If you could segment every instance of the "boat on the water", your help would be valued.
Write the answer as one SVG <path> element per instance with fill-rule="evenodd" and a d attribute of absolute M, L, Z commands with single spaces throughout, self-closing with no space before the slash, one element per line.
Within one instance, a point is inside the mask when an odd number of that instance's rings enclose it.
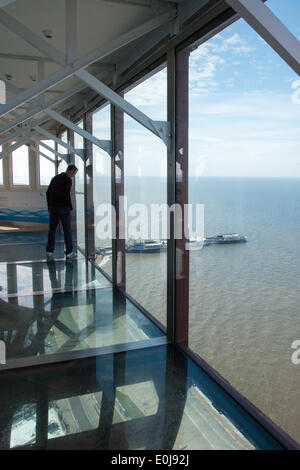
<path fill-rule="evenodd" d="M 144 240 L 146 241 L 135 242 L 137 243 L 132 243 L 126 246 L 125 251 L 128 253 L 157 253 L 163 251 L 167 249 L 167 244 L 165 241 L 155 240 Z"/>
<path fill-rule="evenodd" d="M 192 239 L 189 240 L 189 245 L 190 249 L 198 249 L 204 246 L 216 244 L 224 244 L 243 243 L 247 242 L 247 237 L 239 234 L 237 233 L 230 233 L 228 234 L 222 234 L 209 237 L 205 237 Z"/>
<path fill-rule="evenodd" d="M 224 244 L 243 243 L 247 242 L 247 237 L 236 233 L 230 233 L 228 234 L 222 234 L 209 237 L 190 239 L 188 243 L 189 243 L 191 249 L 199 249 L 199 247 L 215 244 Z M 126 245 L 125 250 L 128 253 L 158 253 L 162 251 L 166 251 L 167 247 L 167 240 L 140 240 L 138 241 L 133 241 Z M 105 248 L 98 248 L 96 251 L 97 254 L 108 255 L 112 255 L 112 247 L 107 247 Z"/>
<path fill-rule="evenodd" d="M 244 236 L 236 233 L 231 233 L 227 234 L 223 234 L 210 237 L 206 237 L 205 236 L 203 245 L 218 244 L 241 243 L 247 242 L 247 237 Z"/>

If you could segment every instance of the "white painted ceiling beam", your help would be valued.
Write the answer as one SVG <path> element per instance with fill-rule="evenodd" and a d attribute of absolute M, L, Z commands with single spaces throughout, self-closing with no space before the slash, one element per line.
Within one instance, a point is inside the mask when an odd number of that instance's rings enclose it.
<path fill-rule="evenodd" d="M 22 129 L 18 129 L 17 131 L 13 133 L 8 135 L 0 140 L 0 145 L 4 145 L 6 143 L 10 142 L 20 135 L 25 134 L 23 133 L 27 130 L 25 129 L 23 127 Z"/>
<path fill-rule="evenodd" d="M 23 137 L 17 140 L 16 143 L 2 150 L 2 151 L 0 154 L 0 159 L 4 158 L 3 157 L 17 149 L 24 144 L 30 140 L 32 133 L 31 131 L 28 131 L 24 133 Z"/>
<path fill-rule="evenodd" d="M 169 126 L 167 122 L 157 121 L 153 121 L 147 116 L 115 92 L 95 77 L 85 70 L 81 70 L 77 72 L 76 71 L 76 75 L 92 88 L 95 91 L 105 98 L 110 102 L 130 116 L 161 139 L 169 147 Z"/>
<path fill-rule="evenodd" d="M 73 63 L 77 56 L 77 0 L 65 0 L 66 12 L 66 46 L 67 56 L 66 63 L 68 64 Z"/>
<path fill-rule="evenodd" d="M 51 162 L 51 163 L 56 164 L 55 159 L 53 159 L 45 154 L 41 151 L 40 151 L 38 147 L 35 147 L 31 145 L 29 145 L 29 149 L 33 150 L 33 151 L 39 155 L 40 155 Z"/>
<path fill-rule="evenodd" d="M 32 137 L 32 141 L 33 141 L 38 145 L 42 146 L 43 147 L 54 154 L 55 155 L 59 158 L 66 160 L 67 160 L 67 154 L 62 154 L 54 149 L 48 145 L 42 140 L 41 140 L 36 137 Z"/>
<path fill-rule="evenodd" d="M 32 62 L 37 61 L 49 62 L 53 63 L 55 61 L 54 60 L 48 57 L 44 57 L 28 55 L 17 54 L 0 52 L 0 58 L 7 59 L 15 60 L 32 61 Z"/>
<path fill-rule="evenodd" d="M 0 10 L 0 23 L 6 27 L 27 42 L 46 56 L 52 58 L 56 62 L 62 66 L 66 66 L 66 58 L 63 54 L 48 43 L 42 38 L 34 33 L 28 28 L 13 17 L 1 9 Z"/>
<path fill-rule="evenodd" d="M 300 43 L 297 39 L 269 8 L 260 0 L 226 0 L 229 6 L 233 8 L 280 56 L 299 76 L 300 74 Z"/>
<path fill-rule="evenodd" d="M 36 114 L 48 108 L 48 107 L 56 105 L 65 100 L 69 98 L 73 95 L 87 88 L 81 83 L 76 86 L 51 99 L 43 105 L 40 103 L 36 103 L 34 106 L 14 120 L 6 123 L 0 127 L 0 133 L 3 133 L 23 122 L 25 122 Z"/>
<path fill-rule="evenodd" d="M 175 13 L 173 10 L 157 17 L 156 17 L 121 35 L 109 43 L 93 50 L 82 58 L 75 61 L 72 65 L 68 65 L 49 76 L 44 80 L 36 84 L 29 89 L 10 99 L 7 103 L 0 106 L 0 117 L 5 115 L 30 100 L 62 81 L 71 76 L 77 71 L 86 67 L 94 62 L 103 58 L 115 51 L 141 37 L 162 25 L 167 23 L 175 17 Z"/>
<path fill-rule="evenodd" d="M 49 108 L 50 109 L 45 110 L 45 113 L 53 119 L 59 122 L 84 138 L 88 140 L 103 150 L 107 151 L 108 149 L 108 142 L 110 143 L 109 154 L 110 156 L 111 154 L 111 142 L 106 140 L 104 141 L 98 139 L 94 136 L 85 130 L 75 124 L 66 118 L 55 111 Z"/>
<path fill-rule="evenodd" d="M 76 149 L 72 146 L 69 144 L 64 142 L 60 139 L 44 129 L 39 126 L 35 126 L 34 129 L 39 133 L 43 135 L 49 139 L 49 140 L 53 140 L 59 144 L 61 146 L 65 148 L 72 154 L 76 154 L 80 156 L 82 159 L 83 153 L 84 152 L 80 149 Z"/>

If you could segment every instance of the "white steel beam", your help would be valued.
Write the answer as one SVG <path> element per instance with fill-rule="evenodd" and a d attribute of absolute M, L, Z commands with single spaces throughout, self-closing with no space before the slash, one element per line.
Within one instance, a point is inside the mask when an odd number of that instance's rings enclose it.
<path fill-rule="evenodd" d="M 107 147 L 108 141 L 103 141 L 98 139 L 94 136 L 88 132 L 76 125 L 66 118 L 55 111 L 51 109 L 48 109 L 44 111 L 46 114 L 55 120 L 59 122 L 84 138 L 88 140 L 100 148 L 106 151 L 107 151 L 108 145 Z M 111 142 L 110 145 L 110 150 L 109 155 L 111 155 Z"/>
<path fill-rule="evenodd" d="M 51 106 L 58 104 L 62 101 L 81 91 L 86 87 L 81 84 L 74 87 L 70 90 L 68 90 L 57 96 L 51 99 L 43 105 L 41 103 L 37 103 L 31 108 L 26 112 L 19 116 L 14 120 L 6 123 L 0 127 L 0 133 L 3 133 L 21 123 L 26 121 L 32 117 L 36 114 L 46 109 Z M 1 110 L 1 105 L 0 108 Z"/>
<path fill-rule="evenodd" d="M 41 140 L 36 137 L 32 137 L 32 139 L 30 139 L 36 143 L 36 144 L 41 146 L 45 148 L 46 149 L 51 152 L 59 158 L 63 159 L 63 160 L 67 161 L 67 154 L 62 154 L 51 147 Z"/>
<path fill-rule="evenodd" d="M 8 122 L 3 119 L 4 124 L 0 125 L 0 133 L 3 133 L 16 126 L 21 123 L 26 121 L 36 114 L 65 100 L 73 95 L 82 91 L 87 87 L 81 81 L 79 84 L 68 90 L 59 94 L 59 96 L 52 98 L 44 104 L 40 103 L 38 99 L 31 108 L 26 112 L 21 115 L 18 114 L 16 119 Z M 112 66 L 110 64 L 104 65 L 103 63 L 103 72 L 97 74 L 97 76 L 103 78 L 106 76 L 107 72 L 112 70 Z M 99 65 L 98 69 L 102 68 Z"/>
<path fill-rule="evenodd" d="M 269 8 L 260 0 L 226 0 L 229 6 L 233 8 L 280 56 L 299 76 L 300 74 L 300 43 L 297 39 Z"/>
<path fill-rule="evenodd" d="M 13 17 L 4 11 L 0 9 L 0 23 L 19 36 L 35 48 L 48 57 L 52 58 L 56 62 L 62 66 L 66 66 L 66 58 L 63 54 L 48 43 L 42 38 L 34 33 L 28 28 Z"/>
<path fill-rule="evenodd" d="M 54 140 L 56 142 L 61 146 L 66 148 L 71 154 L 76 154 L 83 158 L 83 151 L 80 149 L 76 149 L 72 146 L 71 145 L 64 142 L 60 139 L 44 129 L 39 126 L 35 126 L 34 129 L 39 133 L 45 136 L 50 140 Z"/>
<path fill-rule="evenodd" d="M 31 145 L 29 145 L 29 149 L 33 150 L 33 151 L 39 155 L 40 155 L 51 162 L 51 163 L 55 164 L 55 159 L 53 159 L 45 154 L 39 150 L 40 149 Z"/>
<path fill-rule="evenodd" d="M 77 41 L 77 0 L 65 0 L 66 6 L 66 44 L 67 58 L 66 60 L 67 64 L 73 63 L 77 56 L 77 49 L 76 45 Z"/>
<path fill-rule="evenodd" d="M 30 140 L 32 135 L 29 130 L 29 132 L 24 133 L 23 137 L 18 140 L 17 141 L 16 143 L 10 146 L 5 149 L 4 148 L 0 154 L 0 159 L 1 159 L 8 154 L 12 152 Z"/>
<path fill-rule="evenodd" d="M 54 73 L 41 82 L 37 83 L 29 89 L 10 99 L 7 103 L 0 106 L 0 117 L 5 115 L 33 98 L 46 91 L 53 86 L 73 75 L 77 71 L 86 67 L 94 62 L 103 58 L 115 51 L 137 39 L 152 31 L 162 25 L 167 23 L 175 18 L 175 11 L 171 9 L 171 11 L 154 18 L 119 36 L 111 42 L 93 50 L 82 58 L 78 59 L 71 65 L 70 64 Z"/>
<path fill-rule="evenodd" d="M 30 129 L 22 128 L 23 129 L 18 129 L 17 131 L 13 133 L 8 135 L 0 140 L 0 145 L 2 145 L 9 142 L 13 140 L 20 135 L 25 134 L 23 133 Z"/>
<path fill-rule="evenodd" d="M 0 145 L 7 142 L 14 140 L 14 138 L 25 132 L 30 129 L 31 129 L 38 125 L 40 126 L 45 123 L 48 119 L 44 117 L 39 118 L 41 119 L 36 120 L 32 119 L 28 120 L 22 128 L 18 128 L 13 132 L 7 135 L 7 136 L 0 140 Z M 62 107 L 62 112 L 66 108 L 70 107 L 70 103 L 66 101 Z M 34 132 L 33 135 L 35 134 Z"/>
<path fill-rule="evenodd" d="M 169 123 L 161 121 L 153 121 L 147 116 L 128 102 L 115 92 L 95 77 L 85 70 L 80 70 L 75 74 L 86 83 L 94 90 L 110 102 L 130 116 L 157 136 L 169 147 L 169 139 L 170 135 L 169 127 Z"/>
<path fill-rule="evenodd" d="M 15 54 L 11 53 L 6 53 L 0 52 L 0 58 L 15 60 L 30 61 L 34 62 L 35 61 L 54 62 L 51 58 L 47 57 L 34 56 L 30 55 Z"/>

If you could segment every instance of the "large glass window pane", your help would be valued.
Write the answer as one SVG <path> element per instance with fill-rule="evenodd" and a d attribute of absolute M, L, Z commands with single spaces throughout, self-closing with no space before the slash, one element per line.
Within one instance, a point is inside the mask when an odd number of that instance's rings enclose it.
<path fill-rule="evenodd" d="M 58 173 L 65 172 L 68 165 L 66 161 L 63 158 L 59 164 L 58 171 Z M 66 148 L 60 145 L 57 146 L 57 151 L 61 154 L 65 154 L 65 156 L 68 152 Z M 63 142 L 68 143 L 67 132 L 68 131 L 64 131 L 61 135 L 60 138 Z"/>
<path fill-rule="evenodd" d="M 95 227 L 95 241 L 96 263 L 112 278 L 111 248 L 112 246 L 111 233 L 111 222 L 112 224 L 111 214 L 111 158 L 109 154 L 97 146 L 93 145 L 93 170 L 91 174 L 93 175 L 93 191 Z M 110 123 L 110 106 L 108 105 L 93 114 L 92 121 L 93 135 L 100 140 L 111 140 Z M 91 168 L 87 172 L 91 172 Z"/>
<path fill-rule="evenodd" d="M 30 185 L 29 176 L 29 151 L 27 145 L 23 145 L 12 152 L 12 185 Z"/>
<path fill-rule="evenodd" d="M 51 180 L 55 175 L 55 154 L 44 147 L 43 146 L 39 146 L 40 151 L 47 156 L 53 160 L 53 163 L 44 157 L 40 155 L 38 156 L 39 166 L 39 183 L 42 187 L 43 185 L 48 186 Z M 50 147 L 55 149 L 55 142 L 52 140 L 47 140 L 43 142 Z"/>
<path fill-rule="evenodd" d="M 4 184 L 3 175 L 3 159 L 0 159 L 0 185 L 3 185 Z M 2 147 L 0 144 L 0 152 L 2 151 Z"/>
<path fill-rule="evenodd" d="M 134 299 L 163 324 L 166 325 L 167 255 L 164 243 L 166 236 L 166 215 L 165 211 L 167 200 L 167 153 L 165 144 L 157 137 L 131 118 L 125 115 L 124 122 L 124 182 L 125 202 L 127 206 L 126 265 L 126 290 Z M 167 117 L 167 90 L 166 69 L 162 69 L 125 94 L 124 98 L 154 120 L 164 121 Z"/>
<path fill-rule="evenodd" d="M 300 376 L 292 358 L 292 345 L 300 336 L 299 309 L 300 255 L 299 227 L 300 213 L 299 106 L 293 98 L 296 75 L 268 45 L 244 21 L 240 20 L 202 45 L 191 48 L 189 62 L 189 203 L 204 204 L 204 245 L 200 250 L 190 250 L 189 291 L 189 346 L 209 363 L 245 396 L 294 438 L 300 442 L 299 405 Z"/>
<path fill-rule="evenodd" d="M 79 155 L 75 154 L 75 164 L 78 169 L 75 179 L 75 186 L 76 208 L 77 237 L 77 245 L 83 250 L 85 250 L 85 215 L 84 192 L 84 166 L 83 159 Z M 74 145 L 76 149 L 83 149 L 84 145 L 83 137 L 76 133 L 74 133 Z M 80 128 L 83 128 L 83 121 L 82 121 L 77 124 Z"/>

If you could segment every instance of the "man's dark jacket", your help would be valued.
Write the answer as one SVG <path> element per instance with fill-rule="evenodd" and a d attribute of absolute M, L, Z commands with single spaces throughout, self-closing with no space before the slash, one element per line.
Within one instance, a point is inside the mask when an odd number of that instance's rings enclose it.
<path fill-rule="evenodd" d="M 48 209 L 52 206 L 67 207 L 72 211 L 72 206 L 70 194 L 72 183 L 71 178 L 65 173 L 61 173 L 53 177 L 49 185 L 46 193 Z"/>

